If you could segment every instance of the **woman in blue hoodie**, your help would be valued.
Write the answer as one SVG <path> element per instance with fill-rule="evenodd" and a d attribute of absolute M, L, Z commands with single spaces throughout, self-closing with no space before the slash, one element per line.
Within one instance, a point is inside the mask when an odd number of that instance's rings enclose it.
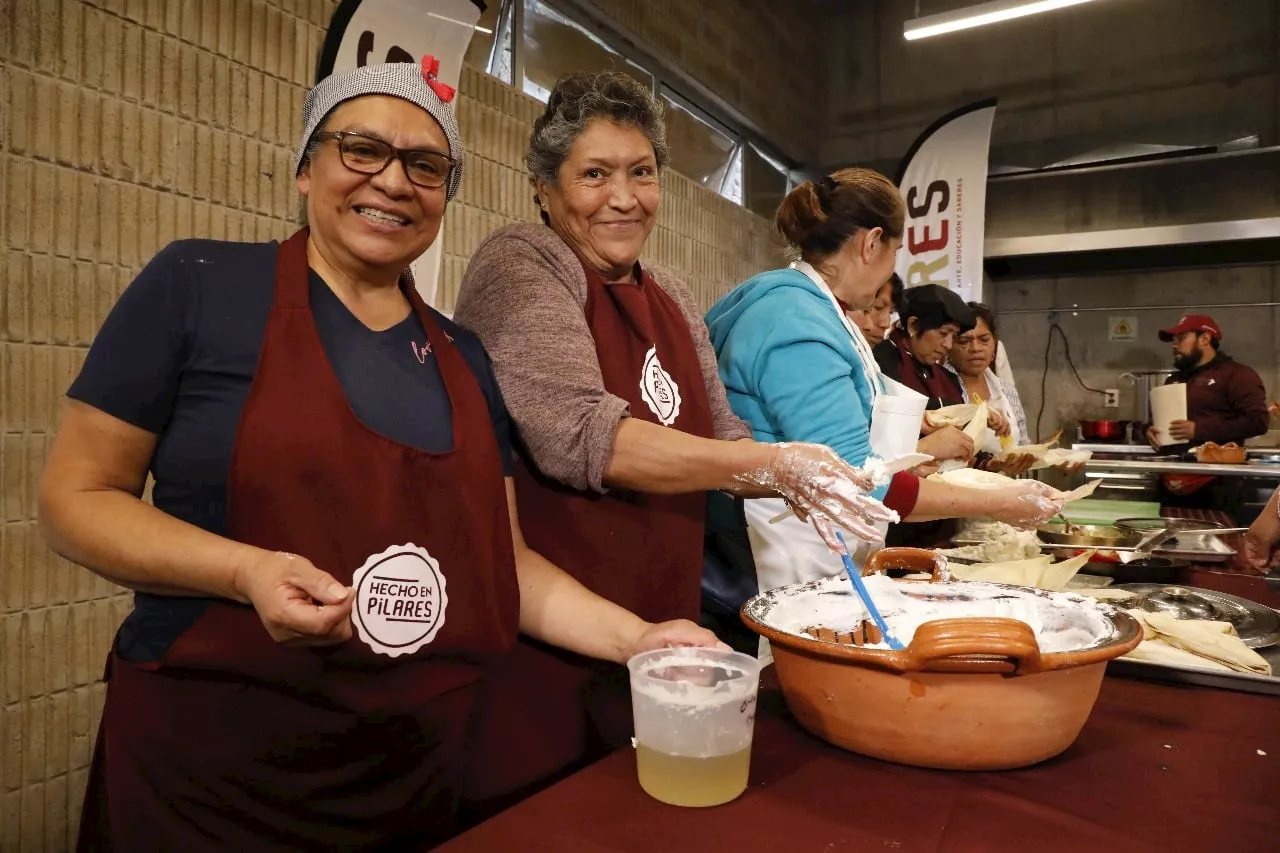
<path fill-rule="evenodd" d="M 897 415 L 911 406 L 890 406 L 882 398 L 903 393 L 881 375 L 868 343 L 844 315 L 841 302 L 853 309 L 867 308 L 892 272 L 903 229 L 906 209 L 898 190 L 886 177 L 867 169 L 849 168 L 797 187 L 785 198 L 776 215 L 776 225 L 799 259 L 786 268 L 758 274 L 715 303 L 706 317 L 722 380 L 735 413 L 751 426 L 755 440 L 773 442 L 805 441 L 826 444 L 852 465 L 862 465 L 870 455 L 889 456 L 914 447 L 920 428 L 919 415 Z M 965 489 L 900 473 L 873 494 L 905 520 L 918 521 L 967 516 L 991 516 L 1014 524 L 1033 525 L 1052 517 L 1063 508 L 1054 491 L 1035 481 L 1011 481 L 1008 489 L 996 491 Z M 785 507 L 781 500 L 747 500 L 746 516 L 761 589 L 838 572 L 841 565 L 809 527 L 792 518 L 771 523 Z M 873 442 L 873 415 L 879 440 Z"/>

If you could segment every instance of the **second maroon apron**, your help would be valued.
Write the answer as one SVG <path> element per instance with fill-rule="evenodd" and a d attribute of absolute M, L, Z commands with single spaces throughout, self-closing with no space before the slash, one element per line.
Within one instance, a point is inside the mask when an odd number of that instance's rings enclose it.
<path fill-rule="evenodd" d="M 656 495 L 611 490 L 604 494 L 572 489 L 522 464 L 517 471 L 518 511 L 527 544 L 595 592 L 651 621 L 698 617 L 706 494 Z M 515 652 L 486 684 L 473 748 L 466 797 L 473 818 L 480 818 L 548 782 L 627 743 L 633 732 L 625 668 L 562 652 L 522 637 Z M 687 321 L 676 303 L 646 274 L 639 284 L 605 284 L 598 275 L 587 269 L 588 292 L 584 312 L 595 342 L 605 390 L 629 402 L 630 416 L 703 437 L 714 437 L 714 425 L 699 361 Z"/>
<path fill-rule="evenodd" d="M 423 847 L 451 834 L 460 750 L 482 673 L 513 646 L 517 626 L 518 598 L 501 460 L 483 393 L 466 363 L 411 287 L 405 291 L 426 331 L 450 400 L 453 450 L 432 454 L 386 439 L 356 419 L 327 361 L 310 309 L 305 230 L 280 246 L 275 295 L 254 381 L 237 430 L 228 485 L 230 537 L 262 548 L 297 553 L 358 591 L 352 617 L 358 633 L 341 646 L 317 649 L 284 646 L 270 638 L 252 607 L 216 601 L 156 664 L 140 665 L 113 658 L 81 843 L 81 849 L 156 850 L 242 849 L 257 850 Z"/>

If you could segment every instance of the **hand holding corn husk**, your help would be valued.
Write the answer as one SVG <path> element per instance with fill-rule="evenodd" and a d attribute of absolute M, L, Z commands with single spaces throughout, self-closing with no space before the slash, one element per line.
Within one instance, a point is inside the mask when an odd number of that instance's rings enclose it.
<path fill-rule="evenodd" d="M 975 448 L 980 448 L 986 440 L 991 431 L 989 424 L 989 410 L 985 402 L 976 406 L 971 416 L 963 428 L 963 433 L 970 438 Z M 939 467 L 940 471 L 956 470 L 963 467 L 967 467 L 968 462 L 952 459 L 943 462 Z M 935 423 L 935 426 L 952 425 L 956 424 L 939 424 Z M 956 409 L 962 407 L 946 407 L 950 409 Z M 941 412 L 946 409 L 936 411 Z M 926 413 L 927 418 L 930 413 Z"/>

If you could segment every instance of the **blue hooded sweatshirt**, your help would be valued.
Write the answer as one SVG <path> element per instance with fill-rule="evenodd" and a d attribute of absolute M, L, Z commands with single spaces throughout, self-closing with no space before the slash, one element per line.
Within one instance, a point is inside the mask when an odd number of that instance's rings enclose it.
<path fill-rule="evenodd" d="M 847 462 L 859 467 L 870 454 L 871 381 L 881 388 L 879 376 L 868 376 L 845 326 L 828 296 L 803 273 L 790 268 L 765 272 L 751 278 L 720 299 L 705 316 L 717 357 L 719 374 L 734 412 L 751 426 L 755 440 L 766 442 L 812 442 L 829 446 Z M 882 500 L 889 487 L 881 487 L 871 494 Z"/>

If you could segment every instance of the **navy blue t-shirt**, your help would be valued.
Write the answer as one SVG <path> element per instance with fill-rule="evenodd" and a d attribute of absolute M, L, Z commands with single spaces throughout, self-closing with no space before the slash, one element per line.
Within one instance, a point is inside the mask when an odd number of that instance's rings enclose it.
<path fill-rule="evenodd" d="M 226 534 L 227 482 L 238 422 L 252 383 L 274 295 L 274 276 L 278 245 L 188 240 L 172 243 L 160 252 L 126 289 L 99 332 L 68 395 L 160 437 L 150 468 L 155 480 L 152 496 L 156 508 L 218 535 Z M 452 445 L 452 419 L 447 393 L 422 325 L 414 313 L 388 330 L 374 331 L 362 324 L 313 270 L 310 283 L 311 309 L 325 353 L 356 416 L 372 429 L 400 443 L 431 452 L 448 451 Z M 135 594 L 135 608 L 121 628 L 118 649 L 129 661 L 155 660 L 202 613 L 210 599 Z M 433 314 L 470 366 L 485 395 L 506 474 L 512 474 L 509 418 L 487 357 L 477 338 L 438 313 Z"/>

